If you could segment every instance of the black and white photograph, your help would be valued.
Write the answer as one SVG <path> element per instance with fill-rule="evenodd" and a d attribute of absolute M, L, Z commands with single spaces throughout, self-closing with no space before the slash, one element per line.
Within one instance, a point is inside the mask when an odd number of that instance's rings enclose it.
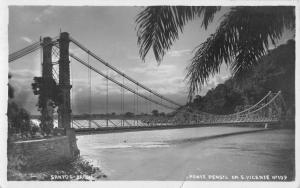
<path fill-rule="evenodd" d="M 1 123 L 1 157 L 1 187 L 28 187 L 41 183 L 49 188 L 54 182 L 63 187 L 78 181 L 85 187 L 87 182 L 96 183 L 107 182 L 99 187 L 115 183 L 120 187 L 142 185 L 152 187 L 194 187 L 216 183 L 221 187 L 227 183 L 233 183 L 236 187 L 273 185 L 283 187 L 300 187 L 297 168 L 297 142 L 299 130 L 295 128 L 297 123 L 297 71 L 296 59 L 299 1 L 282 1 L 265 4 L 241 1 L 229 4 L 205 4 L 181 2 L 174 4 L 121 4 L 21 4 L 17 3 L 2 5 L 7 14 L 6 23 L 1 26 L 6 34 L 1 40 L 7 53 L 2 53 L 1 61 L 3 66 L 1 88 Z"/>

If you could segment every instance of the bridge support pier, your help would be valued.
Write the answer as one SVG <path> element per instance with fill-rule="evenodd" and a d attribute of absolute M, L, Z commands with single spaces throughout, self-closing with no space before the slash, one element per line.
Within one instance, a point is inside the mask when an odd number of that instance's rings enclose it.
<path fill-rule="evenodd" d="M 71 126 L 71 112 L 70 95 L 70 91 L 72 87 L 70 84 L 70 73 L 69 48 L 69 44 L 70 40 L 69 37 L 69 33 L 65 32 L 64 32 L 60 34 L 59 43 L 60 52 L 59 63 L 59 87 L 61 91 L 60 97 L 61 99 L 61 103 L 58 107 L 58 127 L 60 128 L 64 128 L 69 139 L 70 147 L 72 153 L 74 157 L 78 155 L 79 155 L 79 149 L 77 148 L 75 131 Z"/>
<path fill-rule="evenodd" d="M 70 95 L 70 91 L 72 86 L 70 84 L 70 68 L 69 63 L 70 65 L 69 56 L 69 42 L 70 42 L 68 33 L 65 32 L 60 34 L 59 45 L 60 49 L 59 68 L 59 85 L 61 92 L 61 103 L 58 108 L 58 127 L 61 128 L 67 128 L 65 129 L 71 128 L 71 116 Z"/>
<path fill-rule="evenodd" d="M 53 101 L 51 101 L 46 91 L 40 93 L 41 110 L 41 127 L 43 131 L 47 134 L 48 134 L 52 131 L 53 127 L 53 116 L 54 110 L 52 106 Z M 52 40 L 50 37 L 47 37 L 43 38 L 43 52 L 42 73 L 42 78 L 44 81 L 44 83 L 49 83 L 51 82 L 53 78 L 52 73 L 52 67 L 53 69 L 52 62 L 52 43 L 51 45 Z M 44 88 L 47 89 L 49 88 Z"/>

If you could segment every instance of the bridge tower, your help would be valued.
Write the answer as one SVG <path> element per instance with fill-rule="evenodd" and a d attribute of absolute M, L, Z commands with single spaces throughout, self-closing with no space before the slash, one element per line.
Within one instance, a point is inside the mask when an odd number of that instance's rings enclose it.
<path fill-rule="evenodd" d="M 70 145 L 70 149 L 72 153 L 73 156 L 77 156 L 80 152 L 77 146 L 76 139 L 75 130 L 71 128 L 71 112 L 70 95 L 70 91 L 72 87 L 70 84 L 70 71 L 69 50 L 69 45 L 70 41 L 69 37 L 69 33 L 65 32 L 64 32 L 60 34 L 59 43 L 59 50 L 60 48 L 59 57 L 59 82 L 60 94 L 61 102 L 58 107 L 58 127 L 60 128 L 64 128 L 66 136 L 68 137 Z"/>
<path fill-rule="evenodd" d="M 69 47 L 69 41 L 70 43 L 69 37 L 69 33 L 65 32 L 64 32 L 60 34 L 59 43 L 60 52 L 59 55 L 60 55 L 59 60 L 59 87 L 61 90 L 61 103 L 58 107 L 58 127 L 67 129 L 71 128 L 71 116 L 70 95 L 70 91 L 72 86 L 70 84 L 70 74 Z"/>
<path fill-rule="evenodd" d="M 53 68 L 52 61 L 52 43 L 51 45 L 52 40 L 50 37 L 47 37 L 43 38 L 43 52 L 42 71 L 42 77 L 45 81 L 49 83 L 53 78 L 52 73 L 52 66 Z M 51 129 L 53 129 L 53 114 L 54 110 L 52 106 L 52 102 L 46 92 L 42 92 L 40 97 L 42 100 L 40 101 L 44 104 L 40 105 L 42 106 L 41 113 L 41 124 L 43 127 L 44 131 L 49 132 L 46 134 L 50 133 Z"/>

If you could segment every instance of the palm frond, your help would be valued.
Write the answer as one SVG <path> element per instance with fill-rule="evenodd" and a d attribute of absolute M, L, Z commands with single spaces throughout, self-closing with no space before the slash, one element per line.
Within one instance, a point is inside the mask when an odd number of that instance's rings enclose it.
<path fill-rule="evenodd" d="M 221 7 L 214 6 L 210 7 L 200 7 L 199 10 L 198 14 L 199 18 L 203 13 L 203 17 L 202 26 L 204 26 L 206 30 L 208 26 L 213 20 L 215 13 L 221 9 Z"/>
<path fill-rule="evenodd" d="M 157 62 L 161 62 L 167 50 L 169 50 L 175 40 L 178 39 L 179 32 L 183 32 L 183 27 L 188 21 L 193 19 L 197 16 L 203 16 L 202 26 L 207 27 L 209 23 L 213 20 L 214 13 L 220 10 L 220 7 L 210 7 L 176 6 L 155 6 L 151 7 L 148 7 L 139 14 L 138 15 L 136 20 L 137 28 L 138 44 L 140 48 L 139 53 L 143 61 L 144 61 L 147 54 L 152 47 Z"/>
<path fill-rule="evenodd" d="M 279 38 L 280 39 L 285 28 L 291 29 L 295 28 L 295 22 L 294 7 L 234 7 L 229 13 L 225 15 L 216 32 L 212 35 L 203 43 L 197 47 L 186 77 L 189 79 L 190 88 L 189 93 L 189 99 L 191 99 L 195 92 L 199 90 L 203 84 L 205 84 L 208 78 L 220 71 L 220 67 L 223 62 L 227 64 L 230 68 L 234 77 L 242 78 L 244 74 L 253 68 L 259 58 L 266 54 L 269 46 L 269 42 L 275 45 Z"/>

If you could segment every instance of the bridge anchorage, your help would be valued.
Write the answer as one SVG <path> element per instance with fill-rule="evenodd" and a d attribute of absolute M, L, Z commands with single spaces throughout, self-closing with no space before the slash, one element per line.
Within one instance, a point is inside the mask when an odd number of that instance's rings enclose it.
<path fill-rule="evenodd" d="M 36 77 L 33 86 L 35 94 L 39 94 L 40 101 L 39 104 L 41 115 L 40 119 L 41 125 L 50 131 L 53 129 L 53 124 L 57 124 L 58 129 L 64 129 L 67 135 L 73 135 L 75 134 L 74 129 L 78 132 L 101 130 L 108 130 L 138 128 L 162 128 L 175 127 L 198 126 L 228 124 L 236 125 L 253 124 L 259 124 L 268 127 L 272 124 L 278 124 L 286 119 L 286 107 L 281 92 L 274 93 L 270 92 L 253 106 L 236 113 L 225 115 L 216 115 L 190 109 L 158 93 L 142 84 L 102 59 L 65 32 L 56 37 L 52 38 L 46 37 L 41 41 L 32 44 L 16 52 L 9 55 L 9 61 L 10 63 L 20 58 L 41 48 L 43 53 L 42 72 L 42 77 Z M 76 62 L 87 68 L 88 72 L 89 96 L 89 113 L 86 115 L 73 115 L 71 109 L 72 83 L 71 76 L 70 65 Z M 97 75 L 106 80 L 106 114 L 91 114 L 92 110 L 91 92 L 91 76 L 92 72 Z M 118 115 L 108 113 L 109 96 L 108 92 L 108 82 L 112 83 L 120 88 L 121 102 L 120 106 L 121 113 Z M 142 114 L 139 106 L 144 101 L 148 106 L 159 107 L 174 111 L 169 115 L 160 115 L 156 116 L 152 115 Z M 133 94 L 134 100 L 134 108 L 130 109 L 135 113 L 125 113 L 125 91 Z M 120 77 L 120 79 L 103 72 L 90 63 L 90 59 L 105 66 L 109 70 Z M 87 55 L 87 61 L 79 57 L 73 53 L 68 52 L 70 44 L 74 45 Z M 54 111 L 53 106 L 58 106 L 57 118 L 53 115 Z M 69 137 L 75 140 L 74 136 Z"/>

